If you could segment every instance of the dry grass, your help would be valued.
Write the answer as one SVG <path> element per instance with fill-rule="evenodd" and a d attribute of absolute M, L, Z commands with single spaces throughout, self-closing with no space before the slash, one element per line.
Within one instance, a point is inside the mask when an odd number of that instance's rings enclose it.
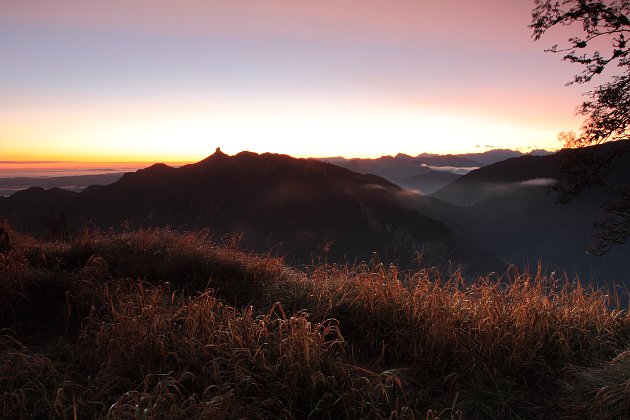
<path fill-rule="evenodd" d="M 15 234 L 13 251 L 0 257 L 1 340 L 0 385 L 4 418 L 37 417 L 88 418 L 486 418 L 578 417 L 613 418 L 627 416 L 629 404 L 627 350 L 630 346 L 630 320 L 626 312 L 614 307 L 606 291 L 592 291 L 545 273 L 519 273 L 514 268 L 501 278 L 492 274 L 468 284 L 458 273 L 445 280 L 435 268 L 402 273 L 397 268 L 363 264 L 354 267 L 316 266 L 307 274 L 287 268 L 279 258 L 246 254 L 234 246 L 213 244 L 205 234 L 183 234 L 161 230 L 106 234 L 86 234 L 70 242 L 46 243 Z"/>

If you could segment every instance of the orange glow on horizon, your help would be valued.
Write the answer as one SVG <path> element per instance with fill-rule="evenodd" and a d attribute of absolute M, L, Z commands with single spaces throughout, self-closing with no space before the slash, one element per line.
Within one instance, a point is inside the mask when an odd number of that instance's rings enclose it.
<path fill-rule="evenodd" d="M 448 107 L 445 103 L 427 107 L 421 104 L 377 105 L 337 101 L 334 109 L 327 100 L 303 102 L 277 99 L 269 104 L 234 103 L 221 108 L 213 104 L 182 102 L 159 107 L 136 105 L 135 112 L 109 104 L 52 110 L 45 108 L 28 112 L 6 109 L 7 121 L 0 129 L 0 143 L 4 144 L 0 160 L 100 162 L 154 162 L 175 163 L 199 161 L 213 153 L 217 146 L 230 156 L 242 151 L 280 153 L 300 158 L 342 156 L 348 158 L 373 158 L 400 153 L 415 155 L 422 153 L 453 154 L 472 153 L 494 148 L 508 148 L 516 150 L 546 149 L 555 150 L 561 146 L 556 135 L 565 127 L 576 125 L 575 117 L 567 117 L 564 124 L 530 117 L 525 122 L 507 114 L 491 117 L 473 112 L 470 107 Z"/>
<path fill-rule="evenodd" d="M 78 170 L 85 169 L 93 169 L 97 166 L 103 169 L 112 170 L 117 170 L 122 164 L 126 167 L 133 167 L 142 168 L 158 162 L 168 164 L 174 166 L 180 166 L 191 162 L 171 162 L 153 161 L 149 160 L 140 162 L 136 161 L 95 161 L 91 160 L 75 161 L 60 160 L 54 161 L 37 161 L 33 160 L 27 161 L 16 160 L 14 161 L 0 161 L 0 170 L 14 171 L 21 170 L 34 169 L 47 170 L 64 169 L 71 167 Z"/>

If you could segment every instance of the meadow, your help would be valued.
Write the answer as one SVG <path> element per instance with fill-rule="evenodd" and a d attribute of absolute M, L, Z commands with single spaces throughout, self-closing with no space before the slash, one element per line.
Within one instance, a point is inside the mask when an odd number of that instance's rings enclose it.
<path fill-rule="evenodd" d="M 349 265 L 317 264 L 299 269 L 288 266 L 280 256 L 252 254 L 239 249 L 238 240 L 218 241 L 206 233 L 184 233 L 163 229 L 115 232 L 88 232 L 68 241 L 41 241 L 11 230 L 13 248 L 0 256 L 0 418 L 120 419 L 239 418 L 337 419 L 342 418 L 438 419 L 481 418 L 622 418 L 630 416 L 630 318 L 615 291 L 595 290 L 558 273 L 522 272 L 515 268 L 466 281 L 459 271 L 446 278 L 438 268 L 420 267 L 408 272 L 373 261 Z"/>

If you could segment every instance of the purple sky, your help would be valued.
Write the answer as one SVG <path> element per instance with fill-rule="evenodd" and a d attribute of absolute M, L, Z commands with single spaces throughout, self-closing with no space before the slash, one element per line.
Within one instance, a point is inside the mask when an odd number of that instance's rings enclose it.
<path fill-rule="evenodd" d="M 558 132 L 580 128 L 574 109 L 580 103 L 583 86 L 564 87 L 578 68 L 542 51 L 558 40 L 531 41 L 528 25 L 533 2 L 517 0 L 454 1 L 380 0 L 234 0 L 226 1 L 198 0 L 56 1 L 2 0 L 0 7 L 0 153 L 3 159 L 42 159 L 195 161 L 211 153 L 217 145 L 230 154 L 243 150 L 280 152 L 298 156 L 377 156 L 385 154 L 433 152 L 453 153 L 485 150 L 486 146 L 524 149 L 560 147 Z"/>

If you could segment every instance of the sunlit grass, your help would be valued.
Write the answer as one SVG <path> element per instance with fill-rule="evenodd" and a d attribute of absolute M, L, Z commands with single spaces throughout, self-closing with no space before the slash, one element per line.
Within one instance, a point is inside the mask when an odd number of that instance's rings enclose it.
<path fill-rule="evenodd" d="M 0 405 L 2 418 L 37 417 L 86 418 L 488 418 L 574 417 L 618 418 L 629 414 L 627 351 L 630 347 L 630 318 L 604 290 L 588 290 L 575 281 L 542 273 L 520 273 L 514 268 L 502 276 L 492 274 L 469 283 L 458 273 L 446 279 L 437 269 L 427 268 L 408 273 L 376 263 L 351 266 L 320 265 L 303 272 L 286 267 L 280 258 L 244 253 L 232 243 L 218 245 L 206 235 L 157 230 L 116 233 L 87 233 L 69 242 L 45 243 L 14 233 L 14 250 L 0 256 L 0 353 Z"/>

